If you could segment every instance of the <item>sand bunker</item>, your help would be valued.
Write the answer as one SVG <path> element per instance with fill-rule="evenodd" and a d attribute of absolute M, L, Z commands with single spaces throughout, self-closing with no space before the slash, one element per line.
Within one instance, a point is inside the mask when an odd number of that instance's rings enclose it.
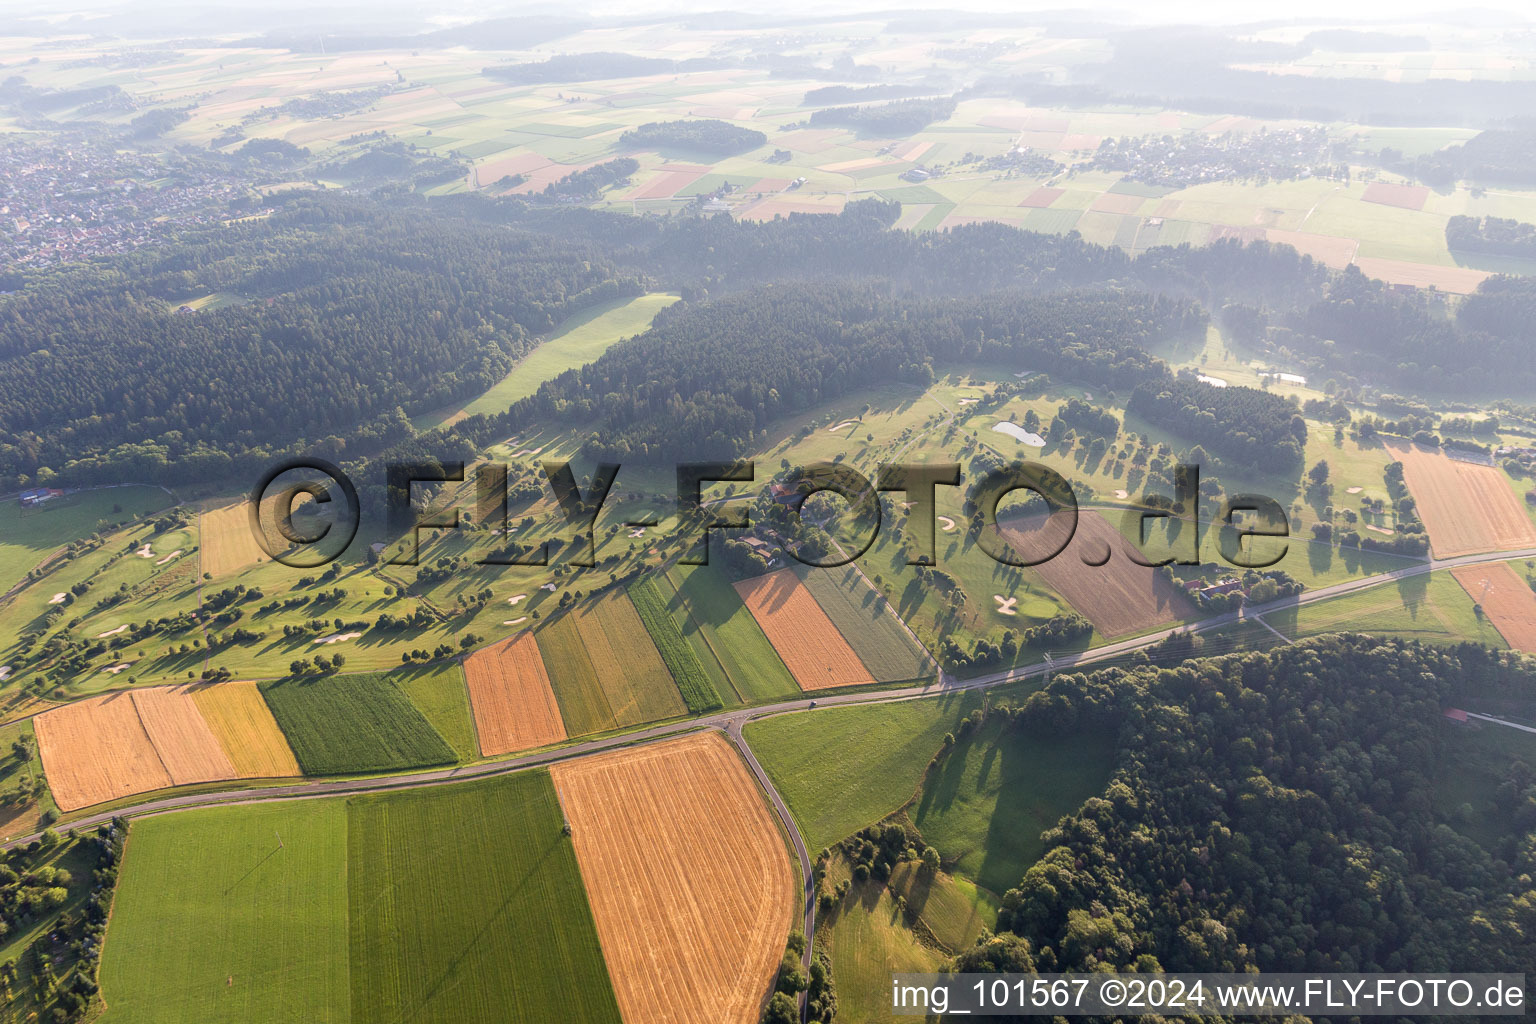
<path fill-rule="evenodd" d="M 1045 441 L 1040 435 L 1030 432 L 1010 421 L 1004 421 L 997 424 L 992 428 L 994 432 L 1002 433 L 1014 438 L 1024 444 L 1034 447 L 1044 447 Z"/>
<path fill-rule="evenodd" d="M 115 675 L 130 667 L 130 663 L 121 663 L 105 669 L 104 672 Z"/>
<path fill-rule="evenodd" d="M 976 398 L 962 398 L 958 400 L 958 404 L 963 406 L 978 403 L 980 399 Z"/>
<path fill-rule="evenodd" d="M 1199 381 L 1215 387 L 1224 388 L 1228 386 L 1228 382 L 1221 378 L 1200 374 L 1196 376 Z"/>
<path fill-rule="evenodd" d="M 110 630 L 103 632 L 97 634 L 97 638 L 104 638 L 116 635 L 125 632 L 128 628 L 128 624 L 123 624 Z"/>
<path fill-rule="evenodd" d="M 152 558 L 154 553 L 150 543 L 147 542 L 134 552 L 138 557 L 145 558 Z"/>
<path fill-rule="evenodd" d="M 846 420 L 828 428 L 828 432 L 837 432 L 857 424 L 857 420 Z"/>
<path fill-rule="evenodd" d="M 155 562 L 156 566 L 162 566 L 171 561 L 179 557 L 182 553 L 182 549 L 177 549 L 169 554 L 165 557 Z"/>
<path fill-rule="evenodd" d="M 313 644 L 333 644 L 337 642 L 352 640 L 362 636 L 362 632 L 348 632 L 315 639 Z"/>
<path fill-rule="evenodd" d="M 1129 496 L 1127 491 L 1124 489 L 1115 489 L 1114 494 L 1115 498 L 1119 500 L 1127 500 Z"/>
<path fill-rule="evenodd" d="M 512 620 L 504 620 L 502 624 L 505 626 L 514 626 L 527 621 L 528 617 L 526 616 L 522 616 Z"/>
<path fill-rule="evenodd" d="M 64 603 L 67 598 L 66 593 L 60 592 L 51 597 L 48 603 L 51 605 Z"/>
<path fill-rule="evenodd" d="M 1387 535 L 1394 535 L 1394 530 L 1382 527 L 1372 524 L 1366 524 L 1366 529 L 1375 532 Z"/>
<path fill-rule="evenodd" d="M 5 680 L 9 675 L 11 671 L 11 666 L 0 666 L 0 681 Z"/>
<path fill-rule="evenodd" d="M 546 583 L 539 588 L 546 591 L 553 592 L 558 588 L 554 583 Z"/>
<path fill-rule="evenodd" d="M 1364 488 L 1360 486 L 1346 488 L 1346 493 L 1351 495 L 1361 493 Z"/>
<path fill-rule="evenodd" d="M 1007 597 L 1000 595 L 994 595 L 994 599 L 998 604 L 997 612 L 1002 615 L 1013 616 L 1017 615 L 1016 608 L 1018 601 L 1018 597 Z"/>
<path fill-rule="evenodd" d="M 946 516 L 940 515 L 936 517 L 942 531 L 946 533 L 953 532 L 956 528 L 956 522 L 951 518 Z"/>
<path fill-rule="evenodd" d="M 509 598 L 507 602 L 510 605 L 516 605 L 527 599 L 527 594 L 518 594 Z"/>

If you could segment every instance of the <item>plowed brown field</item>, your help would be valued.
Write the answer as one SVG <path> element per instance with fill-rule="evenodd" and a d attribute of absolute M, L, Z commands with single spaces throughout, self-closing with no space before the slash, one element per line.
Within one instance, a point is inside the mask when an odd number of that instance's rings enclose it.
<path fill-rule="evenodd" d="M 1512 648 L 1529 653 L 1536 653 L 1536 594 L 1522 577 L 1507 563 L 1464 566 L 1452 570 L 1452 574 L 1475 602 L 1482 606 L 1484 613 Z"/>
<path fill-rule="evenodd" d="M 45 773 L 59 809 L 69 811 L 110 800 L 172 786 L 172 780 L 154 748 L 129 693 L 87 699 L 45 712 L 33 721 Z"/>
<path fill-rule="evenodd" d="M 487 757 L 560 742 L 568 737 L 536 640 L 531 632 L 524 633 L 480 651 L 466 659 L 464 666 L 481 751 Z"/>
<path fill-rule="evenodd" d="M 1195 610 L 1180 588 L 1150 567 L 1136 563 L 1130 556 L 1133 547 L 1098 513 L 1086 512 L 1079 515 L 1077 529 L 1067 547 L 1057 556 L 1033 568 L 1046 582 L 1107 637 L 1138 632 L 1188 616 Z M 1046 525 L 1044 516 L 1001 525 L 1000 532 L 1017 551 L 1037 558 L 1059 544 L 1059 524 Z M 1108 552 L 1109 558 L 1101 565 L 1089 565 L 1086 561 L 1101 561 Z"/>
<path fill-rule="evenodd" d="M 132 692 L 132 698 L 142 724 L 173 783 L 179 785 L 225 780 L 235 777 L 235 766 L 203 718 L 193 697 L 186 687 L 155 687 Z"/>
<path fill-rule="evenodd" d="M 1501 469 L 1449 458 L 1442 452 L 1409 443 L 1389 444 L 1390 451 L 1403 463 L 1405 481 L 1430 538 L 1433 554 L 1439 559 L 1480 552 L 1536 547 L 1536 529 Z"/>
<path fill-rule="evenodd" d="M 791 568 L 787 568 L 735 584 L 737 591 L 803 691 L 869 684 L 876 680 Z"/>
<path fill-rule="evenodd" d="M 753 1024 L 773 979 L 795 908 L 797 885 L 784 843 L 757 787 L 738 755 L 719 734 L 711 732 L 558 764 L 550 768 L 568 821 L 605 959 L 625 1024 Z"/>
<path fill-rule="evenodd" d="M 254 682 L 231 682 L 193 688 L 193 697 L 209 728 L 217 738 L 232 763 L 236 778 L 275 778 L 297 776 L 301 773 L 292 751 Z"/>

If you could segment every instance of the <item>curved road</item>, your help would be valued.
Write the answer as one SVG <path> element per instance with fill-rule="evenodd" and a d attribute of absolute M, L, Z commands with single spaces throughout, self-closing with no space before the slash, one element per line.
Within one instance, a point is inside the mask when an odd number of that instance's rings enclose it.
<path fill-rule="evenodd" d="M 1436 571 L 1468 565 L 1536 557 L 1536 548 L 1428 560 L 1383 574 L 1346 581 L 1286 598 L 1218 615 L 1194 624 L 1177 626 L 1036 664 L 960 681 L 944 671 L 924 686 L 806 698 L 663 723 L 620 735 L 580 742 L 560 748 L 495 762 L 388 777 L 322 781 L 164 797 L 127 808 L 85 816 L 63 823 L 69 828 L 89 829 L 118 817 L 130 818 L 199 807 L 385 791 L 451 783 L 464 779 L 487 777 L 529 769 L 610 749 L 652 741 L 703 728 L 720 728 L 742 755 L 787 830 L 800 860 L 805 894 L 803 917 L 807 943 L 804 961 L 809 968 L 815 920 L 813 863 L 792 813 L 741 735 L 747 722 L 817 706 L 839 706 L 920 699 L 934 695 L 983 689 L 1027 679 L 1044 673 L 1086 665 L 1148 647 L 1180 632 L 1199 633 L 1287 608 L 1314 603 Z M 39 833 L 5 841 L 0 847 L 7 849 L 31 842 Z"/>

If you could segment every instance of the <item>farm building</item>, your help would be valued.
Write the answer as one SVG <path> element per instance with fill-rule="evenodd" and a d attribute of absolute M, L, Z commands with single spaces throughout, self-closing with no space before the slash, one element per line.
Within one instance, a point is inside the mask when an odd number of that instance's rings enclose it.
<path fill-rule="evenodd" d="M 24 491 L 19 495 L 19 503 L 25 507 L 35 507 L 62 496 L 64 492 L 60 489 L 48 488 L 37 488 Z"/>

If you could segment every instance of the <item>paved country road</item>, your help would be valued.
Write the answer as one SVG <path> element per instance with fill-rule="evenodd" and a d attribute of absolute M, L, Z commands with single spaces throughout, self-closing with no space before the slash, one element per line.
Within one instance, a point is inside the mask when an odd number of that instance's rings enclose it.
<path fill-rule="evenodd" d="M 1518 550 L 1428 560 L 1382 574 L 1346 581 L 1290 597 L 1218 615 L 1194 624 L 1177 626 L 1043 662 L 962 681 L 945 672 L 926 685 L 799 699 L 666 723 L 615 736 L 576 743 L 560 748 L 495 762 L 388 777 L 324 781 L 165 797 L 118 810 L 89 815 L 61 823 L 70 828 L 89 829 L 118 817 L 130 818 L 200 807 L 375 792 L 438 785 L 520 771 L 615 748 L 644 743 L 703 728 L 720 728 L 741 753 L 788 831 L 800 860 L 805 889 L 804 930 L 807 940 L 805 963 L 809 967 L 814 925 L 813 862 L 793 815 L 742 737 L 742 728 L 750 721 L 801 710 L 813 703 L 818 707 L 844 706 L 919 699 L 930 696 L 983 689 L 1024 680 L 1044 673 L 1088 665 L 1145 648 L 1181 632 L 1200 633 L 1282 609 L 1314 603 L 1436 571 L 1467 565 L 1536 557 L 1536 547 Z M 31 834 L 2 844 L 7 849 L 30 842 L 40 834 Z"/>

